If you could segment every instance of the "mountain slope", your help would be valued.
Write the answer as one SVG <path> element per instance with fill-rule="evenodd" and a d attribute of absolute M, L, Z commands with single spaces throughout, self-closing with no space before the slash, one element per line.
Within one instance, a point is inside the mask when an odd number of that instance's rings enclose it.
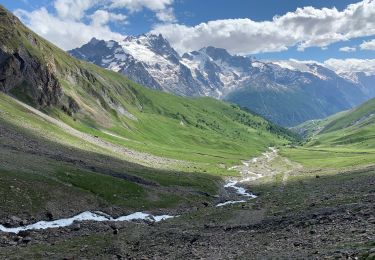
<path fill-rule="evenodd" d="M 119 144 L 123 144 L 136 149 L 174 157 L 181 157 L 185 154 L 191 154 L 190 148 L 201 152 L 219 154 L 228 149 L 228 154 L 233 152 L 239 155 L 262 150 L 277 140 L 276 134 L 289 135 L 278 128 L 259 117 L 245 112 L 234 106 L 210 99 L 187 99 L 146 89 L 135 84 L 119 74 L 76 60 L 28 30 L 16 18 L 2 10 L 1 17 L 2 35 L 10 35 L 1 40 L 1 74 L 6 80 L 1 82 L 1 89 L 57 118 L 59 118 L 77 129 L 99 136 Z M 11 73 L 17 77 L 8 77 Z M 115 138 L 116 134 L 123 138 Z M 112 136 L 105 132 L 111 132 Z"/>
<path fill-rule="evenodd" d="M 320 143 L 326 145 L 331 145 L 332 147 L 343 146 L 358 149 L 371 150 L 375 150 L 375 99 L 372 99 L 364 104 L 333 119 L 323 129 L 320 133 L 318 140 L 312 140 L 311 145 L 316 145 Z"/>
<path fill-rule="evenodd" d="M 120 74 L 77 60 L 26 28 L 16 17 L 0 7 L 0 44 L 0 198 L 0 223 L 7 223 L 13 214 L 28 220 L 64 217 L 87 210 L 101 210 L 114 215 L 136 210 L 158 210 L 166 208 L 180 212 L 194 206 L 198 207 L 214 200 L 222 181 L 221 176 L 233 175 L 237 173 L 229 168 L 240 161 L 264 152 L 269 146 L 282 145 L 296 139 L 290 132 L 236 106 L 209 98 L 186 98 L 142 87 Z"/>
<path fill-rule="evenodd" d="M 362 105 L 354 109 L 337 114 L 315 124 L 314 128 L 318 125 L 318 130 L 308 140 L 304 146 L 293 149 L 284 149 L 283 154 L 295 160 L 308 166 L 317 167 L 327 167 L 332 168 L 349 167 L 365 165 L 371 165 L 375 160 L 375 99 L 371 99 Z M 310 129 L 311 123 L 305 128 L 309 131 L 314 131 Z"/>
<path fill-rule="evenodd" d="M 180 56 L 161 35 L 145 34 L 135 37 L 127 37 L 122 41 L 101 41 L 94 39 L 80 48 L 69 51 L 73 56 L 106 68 L 122 73 L 137 82 L 151 88 L 174 93 L 185 96 L 209 96 L 230 101 L 250 109 L 276 123 L 287 126 L 295 125 L 311 119 L 323 118 L 343 110 L 349 109 L 363 102 L 375 94 L 370 84 L 363 84 L 341 76 L 319 64 L 294 61 L 272 61 L 266 62 L 247 57 L 230 55 L 226 50 L 213 47 L 208 47 L 195 51 Z"/>
<path fill-rule="evenodd" d="M 290 130 L 295 133 L 304 138 L 309 138 L 320 133 L 325 127 L 327 125 L 333 121 L 335 119 L 343 115 L 348 112 L 347 111 L 343 111 L 323 119 L 311 120 L 305 122 L 301 124 L 294 127 L 291 127 Z"/>

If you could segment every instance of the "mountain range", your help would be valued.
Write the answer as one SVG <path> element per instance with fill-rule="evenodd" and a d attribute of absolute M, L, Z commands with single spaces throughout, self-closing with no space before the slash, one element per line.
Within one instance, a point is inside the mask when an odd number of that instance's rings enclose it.
<path fill-rule="evenodd" d="M 308 138 L 302 139 L 291 132 L 238 105 L 220 100 L 244 101 L 250 109 L 253 102 L 275 113 L 274 121 L 279 120 L 289 124 L 310 117 L 313 111 L 324 115 L 332 102 L 332 111 L 348 107 L 371 96 L 371 75 L 362 74 L 338 74 L 318 64 L 284 61 L 267 62 L 229 54 L 226 50 L 209 47 L 180 56 L 161 36 L 149 35 L 128 38 L 122 43 L 93 40 L 81 51 L 73 52 L 92 63 L 76 59 L 24 26 L 19 19 L 0 5 L 0 133 L 0 259 L 233 259 L 280 259 L 340 258 L 372 259 L 374 230 L 375 140 L 375 98 L 357 107 L 322 120 L 311 121 L 292 129 Z M 296 107 L 302 110 L 298 119 L 281 116 L 281 111 L 295 113 Z M 112 70 L 133 75 L 138 82 L 150 83 L 147 88 Z"/>
<path fill-rule="evenodd" d="M 326 117 L 337 112 L 351 108 L 375 96 L 374 76 L 362 73 L 352 74 L 338 74 L 321 64 L 313 62 L 303 62 L 295 60 L 281 61 L 262 61 L 251 57 L 232 55 L 224 49 L 209 47 L 179 55 L 162 35 L 145 34 L 138 36 L 127 36 L 121 42 L 99 40 L 94 38 L 86 44 L 68 52 L 73 56 L 125 75 L 136 82 L 153 89 L 161 90 L 184 96 L 208 96 L 232 102 L 249 109 L 280 125 L 287 126 L 293 126 L 308 120 Z"/>

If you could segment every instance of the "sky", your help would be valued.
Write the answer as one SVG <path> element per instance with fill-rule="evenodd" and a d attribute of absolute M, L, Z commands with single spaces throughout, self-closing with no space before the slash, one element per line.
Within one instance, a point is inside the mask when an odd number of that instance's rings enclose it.
<path fill-rule="evenodd" d="M 50 0 L 0 0 L 1 4 L 18 16 L 26 25 L 39 34 L 65 50 L 81 46 L 92 38 L 121 40 L 125 35 L 136 35 L 150 32 L 162 34 L 180 54 L 207 46 L 213 46 L 227 49 L 231 54 L 250 55 L 260 59 L 284 59 L 313 60 L 333 66 L 353 68 L 358 70 L 365 66 L 373 66 L 375 61 L 375 0 L 352 1 L 346 0 L 265 0 L 258 1 L 236 0 Z"/>

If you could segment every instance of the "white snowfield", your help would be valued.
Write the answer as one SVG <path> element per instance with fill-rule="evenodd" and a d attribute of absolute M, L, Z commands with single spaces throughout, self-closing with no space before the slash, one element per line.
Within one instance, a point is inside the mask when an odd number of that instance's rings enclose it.
<path fill-rule="evenodd" d="M 160 215 L 154 216 L 150 214 L 139 212 L 117 218 L 113 218 L 105 213 L 99 212 L 92 212 L 86 211 L 70 218 L 60 219 L 52 221 L 40 221 L 34 224 L 30 224 L 30 225 L 12 228 L 7 228 L 0 224 L 0 231 L 7 233 L 15 233 L 17 234 L 22 231 L 33 230 L 39 230 L 44 229 L 66 227 L 71 225 L 75 222 L 91 221 L 100 222 L 106 222 L 104 221 L 113 222 L 123 221 L 146 220 L 156 222 L 176 217 L 175 216 L 165 215 Z"/>

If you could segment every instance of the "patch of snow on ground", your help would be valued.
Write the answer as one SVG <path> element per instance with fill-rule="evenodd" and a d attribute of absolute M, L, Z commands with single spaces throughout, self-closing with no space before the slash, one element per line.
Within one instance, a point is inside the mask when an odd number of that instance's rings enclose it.
<path fill-rule="evenodd" d="M 66 227 L 71 225 L 75 222 L 90 221 L 101 222 L 108 221 L 112 222 L 125 221 L 142 220 L 146 220 L 158 222 L 175 217 L 175 216 L 166 215 L 162 215 L 154 216 L 153 215 L 141 212 L 137 212 L 126 216 L 122 216 L 118 218 L 112 218 L 112 217 L 100 212 L 93 213 L 93 212 L 86 211 L 70 218 L 54 220 L 55 221 L 40 221 L 36 223 L 25 226 L 13 228 L 7 228 L 0 224 L 0 231 L 7 233 L 14 233 L 18 234 L 20 231 L 45 229 L 54 228 Z"/>

